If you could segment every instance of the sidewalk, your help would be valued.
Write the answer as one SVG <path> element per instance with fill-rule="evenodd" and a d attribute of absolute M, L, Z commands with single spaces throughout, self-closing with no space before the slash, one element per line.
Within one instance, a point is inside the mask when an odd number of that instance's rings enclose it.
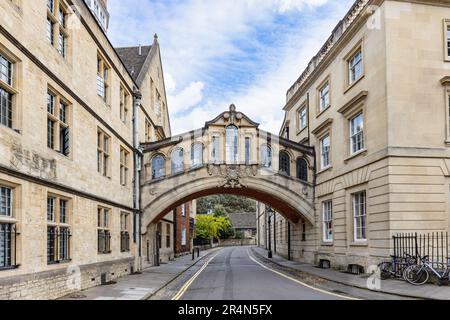
<path fill-rule="evenodd" d="M 115 284 L 93 287 L 71 295 L 59 299 L 62 300 L 146 300 L 156 292 L 171 282 L 180 275 L 202 260 L 217 249 L 210 249 L 200 252 L 200 257 L 193 260 L 191 254 L 180 257 L 166 264 L 162 264 L 158 267 L 152 267 L 142 271 L 142 274 L 128 275 L 122 278 L 116 280 Z"/>
<path fill-rule="evenodd" d="M 253 247 L 252 250 L 255 255 L 264 260 L 272 262 L 282 267 L 295 271 L 318 277 L 326 280 L 345 285 L 362 289 L 368 290 L 367 283 L 368 278 L 367 275 L 360 275 L 360 276 L 348 274 L 331 269 L 321 269 L 311 265 L 298 262 L 290 261 L 273 253 L 273 259 L 267 259 L 267 250 L 257 247 Z M 378 292 L 413 298 L 426 299 L 450 300 L 450 287 L 448 286 L 426 285 L 418 287 L 409 284 L 401 280 L 393 280 L 395 279 L 381 281 L 381 289 L 376 291 Z"/>

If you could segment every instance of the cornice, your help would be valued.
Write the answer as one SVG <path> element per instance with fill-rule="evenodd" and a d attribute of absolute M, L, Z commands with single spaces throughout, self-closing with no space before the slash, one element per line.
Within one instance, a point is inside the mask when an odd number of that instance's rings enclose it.
<path fill-rule="evenodd" d="M 313 130 L 311 132 L 312 134 L 317 135 L 322 132 L 325 128 L 329 127 L 333 122 L 333 119 L 331 118 L 329 118 L 324 121 L 318 126 Z"/>
<path fill-rule="evenodd" d="M 347 113 L 350 109 L 368 97 L 368 91 L 362 91 L 355 96 L 342 107 L 337 111 L 342 114 L 343 114 Z"/>
<path fill-rule="evenodd" d="M 440 83 L 444 86 L 450 86 L 450 76 L 447 76 L 443 77 L 440 81 Z"/>

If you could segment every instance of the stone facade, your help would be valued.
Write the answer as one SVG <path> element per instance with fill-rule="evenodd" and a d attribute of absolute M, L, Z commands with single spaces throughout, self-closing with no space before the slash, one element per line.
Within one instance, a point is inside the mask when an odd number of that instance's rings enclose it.
<path fill-rule="evenodd" d="M 335 29 L 333 34 L 296 83 L 289 89 L 285 108 L 286 116 L 281 132 L 289 135 L 290 139 L 313 146 L 316 150 L 315 225 L 306 224 L 306 239 L 301 245 L 302 261 L 316 263 L 321 259 L 330 260 L 333 267 L 344 268 L 349 264 L 358 264 L 366 267 L 388 257 L 392 248 L 392 235 L 403 232 L 425 232 L 449 230 L 449 115 L 449 50 L 447 46 L 450 12 L 450 1 L 358 1 Z M 329 151 L 324 153 L 329 159 L 329 164 L 321 156 L 328 147 Z M 362 222 L 366 230 L 354 227 Z M 362 211 L 364 219 L 357 217 Z M 332 226 L 331 235 L 329 228 L 330 221 Z"/>
<path fill-rule="evenodd" d="M 175 245 L 174 250 L 176 255 L 181 255 L 190 252 L 192 248 L 193 232 L 194 231 L 191 224 L 191 221 L 194 222 L 194 214 L 196 205 L 196 201 L 194 200 L 183 205 L 178 207 L 174 210 L 175 220 L 175 228 L 174 241 Z"/>
<path fill-rule="evenodd" d="M 83 0 L 55 0 L 53 9 L 48 9 L 46 1 L 0 1 L 0 56 L 12 64 L 11 81 L 2 76 L 0 88 L 12 97 L 10 122 L 6 120 L 3 108 L 0 129 L 0 182 L 2 201 L 0 216 L 0 237 L 9 239 L 11 244 L 0 249 L 0 299 L 28 298 L 54 298 L 73 290 L 70 286 L 63 287 L 69 270 L 80 270 L 80 289 L 99 284 L 102 278 L 109 281 L 142 267 L 138 255 L 140 220 L 138 201 L 138 169 L 139 155 L 136 151 L 140 143 L 170 136 L 170 129 L 158 41 L 156 36 L 137 79 L 128 71 L 95 18 Z M 64 34 L 64 45 L 59 47 L 58 34 Z M 64 20 L 58 16 L 59 8 L 64 11 Z M 155 96 L 156 89 L 159 93 L 158 110 Z M 145 122 L 150 124 L 147 136 Z M 100 253 L 98 241 L 104 245 Z M 64 239 L 63 231 L 71 235 Z"/>

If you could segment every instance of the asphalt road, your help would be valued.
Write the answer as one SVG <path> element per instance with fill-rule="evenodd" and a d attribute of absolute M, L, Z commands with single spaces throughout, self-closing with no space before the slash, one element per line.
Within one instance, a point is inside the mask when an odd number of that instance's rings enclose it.
<path fill-rule="evenodd" d="M 201 270 L 186 289 L 179 294 L 179 300 L 338 300 L 345 299 L 345 296 L 329 293 L 325 290 L 315 289 L 301 284 L 294 279 L 287 277 L 275 272 L 253 260 L 249 248 L 243 247 L 233 247 L 220 250 L 216 256 L 210 260 L 209 264 Z"/>

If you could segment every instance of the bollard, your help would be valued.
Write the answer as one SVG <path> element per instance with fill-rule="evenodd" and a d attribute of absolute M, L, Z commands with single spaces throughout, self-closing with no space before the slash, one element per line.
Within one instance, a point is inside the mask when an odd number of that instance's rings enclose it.
<path fill-rule="evenodd" d="M 193 249 L 192 254 L 192 260 L 195 260 L 195 249 Z"/>
<path fill-rule="evenodd" d="M 199 259 L 200 255 L 200 248 L 197 248 L 197 256 Z"/>

